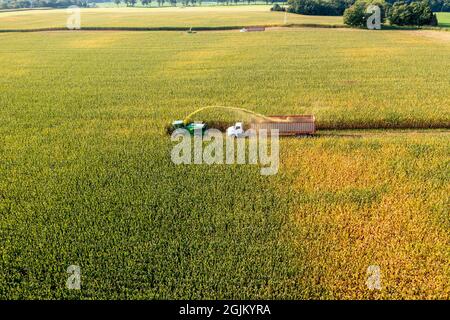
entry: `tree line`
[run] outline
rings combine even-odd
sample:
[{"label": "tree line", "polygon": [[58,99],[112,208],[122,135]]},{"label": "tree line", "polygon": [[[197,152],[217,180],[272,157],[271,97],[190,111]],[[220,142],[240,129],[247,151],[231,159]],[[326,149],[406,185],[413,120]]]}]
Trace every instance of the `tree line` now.
[{"label": "tree line", "polygon": [[[112,1],[117,5],[124,4],[131,7],[135,6],[139,3],[144,6],[200,6],[204,3],[215,3],[219,5],[246,4],[256,3],[257,0],[217,0],[210,1],[200,0],[96,0],[92,1],[86,0],[0,0],[0,9],[35,8],[43,7],[60,8],[64,8],[72,5],[76,5],[80,7],[86,7],[95,3]],[[263,2],[270,4],[288,2],[288,12],[310,15],[334,15],[339,16],[343,15],[344,11],[354,5],[357,0],[263,0],[258,2]],[[429,0],[428,2],[433,12],[445,11],[450,12],[450,0]],[[418,0],[408,0],[404,1],[396,0],[386,0],[385,2],[391,6],[398,2],[403,2],[407,5]],[[285,10],[282,6],[279,10]]]},{"label": "tree line", "polygon": [[76,5],[80,7],[87,7],[89,2],[86,0],[0,0],[0,9],[11,9],[34,8],[66,8],[72,5]]},{"label": "tree line", "polygon": [[206,0],[208,1],[200,0],[109,0],[101,1],[77,0],[0,0],[0,9],[38,8],[42,7],[59,8],[65,8],[72,5],[76,5],[80,7],[86,7],[94,5],[95,3],[108,2],[113,2],[117,5],[124,4],[131,7],[135,6],[139,3],[143,6],[175,6],[179,5],[186,6],[199,6],[206,2],[211,3],[215,3],[219,5],[244,4],[252,4],[258,1],[259,3],[264,2],[267,4],[280,3],[288,1],[286,0],[231,0]]}]

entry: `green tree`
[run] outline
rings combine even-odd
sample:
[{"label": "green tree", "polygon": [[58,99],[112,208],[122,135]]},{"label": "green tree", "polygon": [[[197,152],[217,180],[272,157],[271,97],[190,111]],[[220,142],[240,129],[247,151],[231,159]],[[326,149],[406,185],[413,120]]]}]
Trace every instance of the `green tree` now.
[{"label": "green tree", "polygon": [[114,0],[114,3],[117,5],[115,6],[119,6],[121,2],[121,0]]},{"label": "green tree", "polygon": [[388,17],[391,24],[402,26],[409,25],[413,26],[417,26],[437,24],[437,18],[433,14],[429,1],[417,1],[408,3],[400,1],[394,3],[389,11]]},{"label": "green tree", "polygon": [[385,19],[387,4],[384,0],[357,0],[353,5],[344,11],[344,23],[351,26],[358,27],[367,27],[367,19],[373,14],[366,11],[370,5],[375,5],[380,7],[381,13],[381,17],[382,23]]}]

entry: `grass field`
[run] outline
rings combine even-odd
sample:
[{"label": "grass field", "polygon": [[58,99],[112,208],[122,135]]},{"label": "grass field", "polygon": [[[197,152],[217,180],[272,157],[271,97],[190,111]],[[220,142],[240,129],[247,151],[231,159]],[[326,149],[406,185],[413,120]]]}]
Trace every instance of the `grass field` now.
[{"label": "grass field", "polygon": [[450,28],[450,13],[446,12],[447,13],[440,12],[442,13],[437,13],[438,20],[439,24],[439,26],[443,27]]},{"label": "grass field", "polygon": [[[199,7],[183,8],[179,7],[151,8],[105,8],[81,9],[81,21],[82,27],[208,27],[262,25],[279,25],[284,23],[285,14],[281,12],[270,12],[270,6],[251,6],[219,7]],[[69,14],[64,10],[35,10],[31,11],[0,12],[0,29],[19,29],[65,27]],[[287,14],[287,23],[339,25],[343,24],[342,17],[318,16],[305,16],[293,14]]]},{"label": "grass field", "polygon": [[[0,34],[0,241],[0,298],[124,298],[175,298],[295,299],[370,298],[450,298],[449,172],[450,42],[432,32],[304,29],[258,33],[220,32],[52,32]],[[174,165],[169,158],[173,144],[164,132],[164,125],[206,105],[241,106],[265,114],[313,113],[322,128],[433,127],[442,129],[321,131],[313,138],[286,138],[281,140],[280,168],[277,176],[261,176],[258,165]],[[365,285],[367,266],[379,264],[382,274],[382,291],[369,291]],[[81,266],[82,291],[66,290],[68,265]]]}]

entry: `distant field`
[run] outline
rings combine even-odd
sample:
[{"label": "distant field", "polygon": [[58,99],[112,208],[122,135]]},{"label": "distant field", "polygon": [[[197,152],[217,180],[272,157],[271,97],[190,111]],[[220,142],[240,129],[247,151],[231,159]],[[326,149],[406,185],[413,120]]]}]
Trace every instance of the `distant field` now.
[{"label": "distant field", "polygon": [[438,20],[439,24],[439,26],[444,27],[450,28],[450,13],[446,12],[447,13],[437,13]]},{"label": "distant field", "polygon": [[[222,26],[269,25],[278,25],[284,23],[285,14],[280,12],[270,12],[270,6],[233,6],[229,7],[206,7],[184,8],[179,7],[149,8],[107,8],[81,9],[81,25],[85,27],[191,27]],[[68,15],[66,10],[36,10],[32,11],[0,12],[0,29],[17,29],[38,28],[65,27]],[[326,24],[343,24],[342,17],[307,16],[287,14],[287,23]]]}]

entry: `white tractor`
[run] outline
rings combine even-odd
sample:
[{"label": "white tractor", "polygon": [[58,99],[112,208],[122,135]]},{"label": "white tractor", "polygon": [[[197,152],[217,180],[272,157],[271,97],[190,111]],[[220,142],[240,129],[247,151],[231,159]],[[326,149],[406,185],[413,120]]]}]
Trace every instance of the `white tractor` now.
[{"label": "white tractor", "polygon": [[246,137],[246,135],[244,131],[243,124],[242,122],[237,122],[235,125],[228,128],[227,129],[227,136],[233,137],[237,138]]}]

